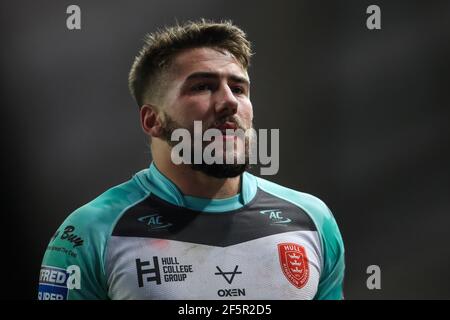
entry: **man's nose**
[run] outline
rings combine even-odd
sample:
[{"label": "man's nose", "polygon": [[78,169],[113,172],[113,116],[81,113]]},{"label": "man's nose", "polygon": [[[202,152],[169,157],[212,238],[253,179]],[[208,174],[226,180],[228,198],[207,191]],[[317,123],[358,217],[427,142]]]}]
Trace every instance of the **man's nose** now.
[{"label": "man's nose", "polygon": [[238,101],[228,85],[226,84],[220,86],[219,90],[216,91],[216,100],[215,107],[216,113],[227,115],[225,116],[234,115],[237,111],[238,105]]}]

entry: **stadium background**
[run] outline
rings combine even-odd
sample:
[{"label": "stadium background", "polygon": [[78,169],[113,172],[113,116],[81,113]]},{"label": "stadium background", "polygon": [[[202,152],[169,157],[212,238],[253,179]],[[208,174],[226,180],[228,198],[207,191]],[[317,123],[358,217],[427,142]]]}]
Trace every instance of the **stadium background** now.
[{"label": "stadium background", "polygon": [[[339,224],[346,246],[346,269],[345,295],[347,299],[413,299],[450,298],[449,195],[450,132],[449,118],[450,1],[268,1],[204,0],[74,1],[1,1],[0,9],[1,57],[1,130],[2,148],[1,271],[3,287],[0,297],[4,299],[35,299],[41,258],[50,237],[67,215],[108,188],[126,180],[135,172],[148,166],[150,159],[144,136],[139,127],[137,108],[127,90],[127,73],[144,34],[166,24],[202,17],[213,19],[231,19],[247,32],[256,52],[250,71],[256,128],[280,128],[280,172],[270,180],[319,196],[331,207]],[[366,9],[369,4],[378,4],[382,11],[382,30],[370,31],[365,27]],[[66,27],[66,7],[71,4],[80,5],[82,14],[82,30],[69,32]],[[373,264],[380,265],[382,274],[381,290],[368,290],[366,268]]]}]

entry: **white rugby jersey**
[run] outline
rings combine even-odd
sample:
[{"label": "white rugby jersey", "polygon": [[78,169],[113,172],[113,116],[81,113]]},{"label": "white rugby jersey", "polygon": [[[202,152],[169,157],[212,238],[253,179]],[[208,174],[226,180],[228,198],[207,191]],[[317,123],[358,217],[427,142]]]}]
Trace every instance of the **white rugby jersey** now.
[{"label": "white rugby jersey", "polygon": [[129,181],[110,189],[92,201],[73,212],[64,222],[52,238],[45,253],[40,274],[38,299],[269,299],[343,299],[344,247],[336,221],[327,206],[316,197],[289,189],[247,173],[242,174],[241,193],[229,199],[206,199],[184,196],[177,187],[151,164],[150,168],[140,171]]}]

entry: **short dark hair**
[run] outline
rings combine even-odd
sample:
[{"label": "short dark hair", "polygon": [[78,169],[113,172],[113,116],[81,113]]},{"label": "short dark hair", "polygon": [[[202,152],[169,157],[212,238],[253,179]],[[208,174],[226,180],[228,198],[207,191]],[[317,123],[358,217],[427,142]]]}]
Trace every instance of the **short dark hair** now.
[{"label": "short dark hair", "polygon": [[208,47],[226,50],[236,58],[245,70],[249,67],[251,55],[251,43],[247,40],[244,32],[230,21],[213,22],[202,19],[199,21],[190,21],[181,25],[178,24],[174,26],[165,28],[156,32],[146,35],[144,45],[135,59],[130,71],[128,84],[131,93],[140,108],[145,102],[145,97],[153,98],[158,96],[160,90],[161,78],[162,73],[170,64],[175,55],[183,50],[191,48]]}]

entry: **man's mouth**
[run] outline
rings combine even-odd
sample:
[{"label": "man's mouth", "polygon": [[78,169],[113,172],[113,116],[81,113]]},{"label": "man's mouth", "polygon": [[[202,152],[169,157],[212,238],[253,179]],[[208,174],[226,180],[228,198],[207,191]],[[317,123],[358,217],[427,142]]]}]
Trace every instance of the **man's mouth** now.
[{"label": "man's mouth", "polygon": [[[214,126],[210,127],[221,131],[223,140],[236,139],[237,137],[235,134],[235,130],[238,129],[238,125],[234,122],[230,121],[228,121],[223,123],[212,125]],[[229,132],[226,131],[229,130]]]},{"label": "man's mouth", "polygon": [[217,129],[221,131],[223,133],[221,134],[226,134],[226,129],[235,131],[237,128],[237,127],[236,123],[232,122],[226,122],[214,127]]}]

